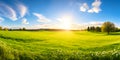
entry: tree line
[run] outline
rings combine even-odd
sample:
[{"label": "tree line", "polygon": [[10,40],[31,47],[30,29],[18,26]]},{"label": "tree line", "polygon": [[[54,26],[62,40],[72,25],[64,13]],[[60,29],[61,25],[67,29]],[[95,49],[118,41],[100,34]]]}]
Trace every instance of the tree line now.
[{"label": "tree line", "polygon": [[9,28],[11,29],[7,28],[2,28],[0,25],[0,30],[7,31],[25,31],[27,29],[25,27],[17,29],[13,29]]},{"label": "tree line", "polygon": [[[101,26],[102,27],[96,26],[98,27],[92,26],[88,26],[87,31],[96,32],[107,32],[108,35],[110,32],[119,32],[120,30],[120,29],[116,27],[114,23],[107,21],[108,22],[104,22]],[[27,29],[25,27],[17,29],[16,29],[2,28],[0,25],[0,30],[9,31],[31,31]],[[37,29],[38,30],[47,30],[51,31],[56,30],[56,29]],[[34,31],[33,28],[32,31]],[[57,29],[58,30],[59,30],[61,29]]]},{"label": "tree line", "polygon": [[101,27],[96,26],[98,27],[93,26],[89,26],[87,29],[87,31],[96,32],[107,32],[107,34],[110,34],[110,32],[119,32],[120,30],[119,28],[115,27],[115,24],[111,22],[107,21],[108,22],[104,22]]}]

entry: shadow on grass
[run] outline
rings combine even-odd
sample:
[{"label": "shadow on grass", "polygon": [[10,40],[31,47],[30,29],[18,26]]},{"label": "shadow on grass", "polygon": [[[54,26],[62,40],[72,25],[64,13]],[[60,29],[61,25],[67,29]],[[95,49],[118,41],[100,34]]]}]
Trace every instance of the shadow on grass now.
[{"label": "shadow on grass", "polygon": [[90,51],[94,52],[97,51],[104,51],[117,50],[117,52],[120,48],[118,47],[120,47],[120,43],[115,43],[113,44],[107,45],[99,47],[87,48],[77,48],[80,50],[85,52]]},{"label": "shadow on grass", "polygon": [[29,39],[23,39],[25,38],[21,39],[23,38],[17,38],[9,37],[1,35],[0,34],[0,38],[6,39],[9,40],[7,39],[11,40],[15,40],[15,41],[27,43],[32,42],[40,41],[44,41],[46,39],[31,39],[33,38]]},{"label": "shadow on grass", "polygon": [[120,35],[120,32],[112,32],[108,35]]}]

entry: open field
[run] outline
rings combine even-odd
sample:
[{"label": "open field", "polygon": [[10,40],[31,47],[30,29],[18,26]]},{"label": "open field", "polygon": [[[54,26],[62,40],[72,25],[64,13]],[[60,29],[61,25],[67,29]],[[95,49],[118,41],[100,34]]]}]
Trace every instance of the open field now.
[{"label": "open field", "polygon": [[110,35],[108,35],[104,33],[96,33],[81,31],[0,31],[0,60],[119,60],[120,58],[120,32],[114,33],[113,33]]}]

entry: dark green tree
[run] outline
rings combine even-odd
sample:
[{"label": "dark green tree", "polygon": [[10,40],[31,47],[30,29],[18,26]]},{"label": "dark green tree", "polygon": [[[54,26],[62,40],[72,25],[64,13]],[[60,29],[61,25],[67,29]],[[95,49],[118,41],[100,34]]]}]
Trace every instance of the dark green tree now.
[{"label": "dark green tree", "polygon": [[97,32],[101,32],[101,27],[96,27],[95,30]]},{"label": "dark green tree", "polygon": [[93,25],[91,28],[90,26],[90,31],[94,32],[95,31],[95,27]]},{"label": "dark green tree", "polygon": [[90,27],[89,28],[88,26],[87,31],[90,31]]},{"label": "dark green tree", "polygon": [[109,33],[115,31],[115,27],[114,23],[107,21],[109,22],[104,22],[101,29],[103,33],[104,32],[107,32],[108,35]]},{"label": "dark green tree", "polygon": [[23,26],[23,30],[26,30],[25,26],[24,28]]}]

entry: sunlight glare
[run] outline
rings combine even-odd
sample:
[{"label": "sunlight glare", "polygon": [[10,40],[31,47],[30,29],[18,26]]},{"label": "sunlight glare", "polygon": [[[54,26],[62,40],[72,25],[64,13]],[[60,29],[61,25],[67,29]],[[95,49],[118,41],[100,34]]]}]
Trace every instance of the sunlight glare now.
[{"label": "sunlight glare", "polygon": [[62,17],[61,26],[62,29],[69,30],[71,29],[72,20],[72,16],[68,15],[66,15]]}]

